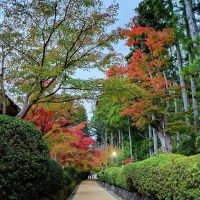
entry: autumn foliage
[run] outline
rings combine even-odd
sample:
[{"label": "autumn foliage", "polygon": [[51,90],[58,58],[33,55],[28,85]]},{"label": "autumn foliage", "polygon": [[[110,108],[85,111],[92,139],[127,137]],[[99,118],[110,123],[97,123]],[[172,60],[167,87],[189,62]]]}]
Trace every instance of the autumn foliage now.
[{"label": "autumn foliage", "polygon": [[87,171],[90,169],[97,169],[102,167],[106,157],[105,153],[102,150],[94,148],[95,143],[92,138],[86,136],[83,130],[87,123],[88,122],[83,122],[76,125],[72,125],[72,121],[67,119],[68,113],[64,118],[63,116],[59,118],[55,115],[55,113],[49,110],[43,106],[38,106],[30,112],[25,119],[26,120],[30,121],[38,127],[42,132],[46,141],[50,148],[50,153],[51,157],[62,165],[68,167],[68,166],[85,171]]},{"label": "autumn foliage", "polygon": [[125,73],[126,75],[127,69],[126,67],[123,67],[118,64],[117,64],[115,65],[108,70],[106,72],[106,76],[109,77],[119,77],[124,75]]},{"label": "autumn foliage", "polygon": [[[171,137],[169,130],[170,124],[168,116],[169,116],[169,105],[172,99],[174,101],[176,91],[172,80],[167,79],[172,72],[168,70],[172,63],[171,57],[169,54],[169,49],[174,43],[174,33],[173,29],[156,30],[151,27],[138,27],[134,23],[133,26],[130,30],[124,30],[122,34],[127,40],[127,44],[131,49],[131,53],[126,58],[128,62],[125,67],[117,65],[107,71],[107,77],[112,80],[116,79],[120,80],[123,79],[128,81],[131,86],[129,85],[131,96],[124,93],[125,96],[121,96],[121,114],[131,116],[134,126],[141,128],[145,128],[149,125],[155,129],[161,142],[161,147],[163,152],[171,152],[172,148],[170,141]],[[122,91],[124,86],[120,86]]]},{"label": "autumn foliage", "polygon": [[123,76],[123,77],[127,78],[134,84],[141,89],[143,95],[136,98],[132,101],[128,101],[125,106],[124,110],[121,114],[127,115],[131,115],[135,120],[135,126],[143,126],[151,115],[153,113],[160,113],[162,105],[167,103],[160,100],[168,98],[168,90],[171,84],[171,82],[167,80],[164,73],[164,69],[167,64],[169,60],[167,49],[169,47],[173,44],[174,38],[173,29],[165,29],[161,31],[158,31],[153,28],[149,27],[138,27],[134,25],[131,29],[123,32],[123,37],[127,38],[127,45],[133,49],[132,53],[129,59],[128,65],[124,67],[117,65],[108,70],[106,74],[108,78]]},{"label": "autumn foliage", "polygon": [[129,164],[134,162],[134,160],[130,158],[129,159],[123,160],[122,163],[125,164]]},{"label": "autumn foliage", "polygon": [[134,27],[129,31],[125,32],[124,34],[128,39],[127,44],[132,47],[133,45],[135,49],[130,59],[130,63],[128,66],[128,70],[127,72],[129,79],[135,79],[138,81],[142,81],[144,88],[150,88],[153,90],[161,89],[165,88],[166,84],[168,85],[170,83],[165,81],[163,73],[163,68],[166,64],[168,62],[167,51],[166,47],[171,46],[173,42],[174,35],[173,34],[173,30],[169,29],[165,29],[162,31],[157,31],[152,28],[148,27]]}]

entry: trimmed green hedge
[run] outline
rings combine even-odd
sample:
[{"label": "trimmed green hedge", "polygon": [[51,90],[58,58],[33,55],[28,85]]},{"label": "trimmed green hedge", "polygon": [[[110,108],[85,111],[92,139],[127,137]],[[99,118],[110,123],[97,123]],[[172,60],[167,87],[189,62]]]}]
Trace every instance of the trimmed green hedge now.
[{"label": "trimmed green hedge", "polygon": [[25,121],[12,117],[0,115],[0,199],[31,199],[39,199],[43,193],[45,193],[46,188],[45,188],[47,176],[49,168],[49,151],[47,146],[45,142],[42,138],[40,131],[33,125]]},{"label": "trimmed green hedge", "polygon": [[64,168],[64,188],[65,196],[69,196],[73,191],[77,185],[78,184],[83,180],[87,179],[88,175],[88,173],[86,172],[81,172],[76,170],[75,168],[71,167],[66,167],[68,168]]},{"label": "trimmed green hedge", "polygon": [[40,199],[45,200],[65,200],[71,193],[79,182],[87,177],[87,174],[82,172],[77,171],[73,168],[67,168],[63,169],[58,163],[50,158],[48,148],[39,130],[32,124],[21,119],[2,115],[0,115],[0,199],[21,200],[29,199],[30,200]]},{"label": "trimmed green hedge", "polygon": [[123,168],[115,167],[113,167],[106,170],[102,171],[101,170],[98,174],[98,179],[99,179],[112,185],[114,185],[128,190],[128,188],[126,182],[125,175],[123,173]]},{"label": "trimmed green hedge", "polygon": [[177,200],[200,200],[200,155],[188,157],[172,154],[166,155],[162,155],[153,157],[149,159],[143,161],[130,164],[126,165],[121,168],[112,168],[102,171],[97,175],[100,180],[108,183],[128,190],[132,192],[137,192],[143,195],[154,199]]},{"label": "trimmed green hedge", "polygon": [[48,194],[51,193],[53,194],[63,189],[64,183],[64,172],[62,167],[54,160],[50,160],[49,164],[50,164],[48,175],[47,183],[46,187],[47,189],[46,193]]}]

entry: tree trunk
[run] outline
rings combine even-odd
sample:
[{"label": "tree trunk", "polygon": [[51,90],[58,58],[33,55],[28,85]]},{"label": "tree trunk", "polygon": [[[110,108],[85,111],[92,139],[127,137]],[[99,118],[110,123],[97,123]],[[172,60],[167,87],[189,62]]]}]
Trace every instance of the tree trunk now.
[{"label": "tree trunk", "polygon": [[191,76],[190,78],[191,84],[192,98],[193,106],[194,122],[194,126],[197,133],[199,129],[198,122],[198,104],[197,100],[195,96],[196,92],[197,88],[196,90],[196,85],[194,79],[195,78]]},{"label": "tree trunk", "polygon": [[171,137],[169,134],[165,133],[163,129],[161,128],[160,127],[157,133],[158,133],[159,140],[160,138],[162,152],[165,153],[172,153]]},{"label": "tree trunk", "polygon": [[164,138],[165,136],[165,142],[166,148],[165,152],[168,153],[172,153],[172,146],[171,142],[172,138],[171,140],[171,135],[167,134],[165,134]]},{"label": "tree trunk", "polygon": [[120,129],[118,129],[118,133],[119,141],[119,149],[121,149],[121,133]]},{"label": "tree trunk", "polygon": [[29,103],[29,95],[27,95],[24,102],[23,106],[19,113],[18,112],[17,117],[21,118],[22,120],[24,118],[30,109],[32,107],[33,103]]},{"label": "tree trunk", "polygon": [[[157,155],[158,153],[158,135],[156,131],[155,127],[153,127],[153,131],[154,145],[154,154]],[[155,119],[154,113],[151,117],[151,120],[154,121]]]},{"label": "tree trunk", "polygon": [[195,17],[194,12],[192,6],[192,1],[190,0],[184,0],[186,12],[188,24],[190,29],[190,34],[192,38],[193,42],[195,42],[196,38],[197,37],[199,33]]},{"label": "tree trunk", "polygon": [[[176,134],[176,146],[178,149],[180,142],[180,134],[178,131]],[[178,111],[178,107],[177,100],[178,99],[174,98],[174,111],[176,115]]]},{"label": "tree trunk", "polygon": [[[110,135],[111,139],[110,137],[111,142],[111,146],[114,147],[113,134],[111,131],[111,137]],[[114,159],[112,155],[111,158],[111,162],[114,163]]]},{"label": "tree trunk", "polygon": [[[177,64],[179,72],[179,76],[181,89],[182,93],[183,107],[185,112],[188,112],[189,107],[188,98],[186,87],[185,81],[183,76],[181,74],[181,70],[183,65],[182,64],[182,56],[179,44],[177,42],[176,46],[177,60]],[[189,123],[189,118],[188,121]]]},{"label": "tree trunk", "polygon": [[121,138],[122,148],[122,152],[124,149],[124,136],[122,128],[120,131],[121,131]]},{"label": "tree trunk", "polygon": [[111,131],[111,146],[113,147],[114,146],[113,139],[113,133]]},{"label": "tree trunk", "polygon": [[[168,95],[169,93],[168,88],[169,90],[167,77],[165,72],[163,70],[163,73],[165,81],[165,86],[167,91],[168,91]],[[167,113],[170,107],[170,103],[168,99],[166,99],[166,109]]]},{"label": "tree trunk", "polygon": [[[196,41],[195,41],[197,36],[199,35],[198,27],[197,26],[196,21],[193,10],[192,5],[192,1],[190,0],[184,0],[183,5],[184,9],[183,13],[185,21],[186,30],[187,36],[189,39],[191,36],[193,43],[194,44],[192,45],[197,46]],[[196,86],[195,81],[193,76],[191,75],[190,79],[192,95],[193,110],[194,120],[195,131],[198,131],[198,103],[195,97],[196,93]],[[192,46],[190,46],[189,45],[188,50],[190,56],[190,60],[188,60],[190,63],[195,55],[192,55]]]},{"label": "tree trunk", "polygon": [[[177,65],[179,72],[179,77],[180,83],[182,94],[183,107],[185,112],[188,112],[189,108],[189,104],[188,97],[187,93],[186,86],[184,78],[181,74],[181,70],[183,66],[183,60],[181,51],[179,43],[179,38],[176,38],[176,45],[175,43],[177,58]],[[173,16],[176,16],[174,12],[174,7],[172,1],[173,0],[168,0],[169,7],[171,11]],[[189,127],[190,123],[189,119],[186,114],[186,123]],[[176,27],[175,28],[176,30]]]},{"label": "tree trunk", "polygon": [[149,142],[148,146],[149,152],[149,157],[152,157],[153,153],[152,145],[151,144],[151,140],[153,135],[152,134],[152,128],[150,124],[148,126],[148,144]]},{"label": "tree trunk", "polygon": [[157,155],[158,155],[158,137],[156,132],[154,128],[153,129],[153,134],[154,148],[154,154]]},{"label": "tree trunk", "polygon": [[108,145],[108,139],[107,130],[105,133],[105,144],[107,148]]},{"label": "tree trunk", "polygon": [[5,115],[6,113],[6,95],[4,85],[4,78],[5,62],[5,58],[4,49],[2,46],[2,53],[1,68],[1,88],[2,104],[2,114]]},{"label": "tree trunk", "polygon": [[130,155],[131,159],[134,159],[133,154],[133,148],[132,141],[131,128],[130,118],[128,118],[129,134],[129,139],[130,151]]}]

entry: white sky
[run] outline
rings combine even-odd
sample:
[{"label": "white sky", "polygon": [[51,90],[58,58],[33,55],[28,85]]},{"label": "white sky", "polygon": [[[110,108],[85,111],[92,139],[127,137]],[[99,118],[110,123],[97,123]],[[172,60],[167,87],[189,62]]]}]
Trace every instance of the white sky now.
[{"label": "white sky", "polygon": [[[115,0],[115,2],[119,4],[118,16],[118,20],[114,26],[114,28],[118,27],[122,28],[126,26],[125,25],[129,23],[131,18],[132,18],[135,16],[135,12],[134,10],[138,5],[141,0]],[[105,76],[100,71],[96,69],[91,69],[93,70],[87,71],[77,70],[76,77],[80,77],[81,79],[98,78],[102,78]],[[129,48],[125,45],[125,41],[120,41],[115,47],[115,51],[124,55],[127,55],[129,51]],[[84,104],[87,110],[87,112],[89,120],[91,119],[92,115],[92,103],[90,102],[85,102]],[[113,0],[104,0],[105,5],[108,6],[111,4],[112,4]]]}]

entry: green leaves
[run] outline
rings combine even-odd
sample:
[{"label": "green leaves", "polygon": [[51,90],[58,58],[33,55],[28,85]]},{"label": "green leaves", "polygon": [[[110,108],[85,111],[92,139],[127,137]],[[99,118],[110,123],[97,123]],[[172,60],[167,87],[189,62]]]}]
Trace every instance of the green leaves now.
[{"label": "green leaves", "polygon": [[98,176],[100,180],[108,183],[125,189],[133,192],[137,191],[144,196],[149,197],[154,199],[167,200],[174,199],[189,200],[187,199],[199,200],[199,196],[200,192],[199,185],[200,175],[199,173],[200,167],[199,163],[200,155],[190,157],[186,157],[179,155],[162,155],[151,158],[143,161],[130,164],[126,165],[121,168],[110,168],[99,173]]},{"label": "green leaves", "polygon": [[[86,69],[95,67],[97,62],[98,68],[104,67],[109,63],[111,58],[107,59],[106,53],[102,53],[105,48],[110,55],[111,45],[116,39],[116,33],[105,31],[111,25],[115,22],[117,5],[113,5],[105,9],[101,1],[87,0],[66,1],[62,0],[56,1],[52,0],[48,1],[33,1],[19,1],[17,4],[12,1],[2,3],[5,14],[5,20],[2,25],[6,35],[12,36],[14,43],[8,43],[9,47],[13,46],[13,51],[9,54],[8,68],[6,72],[6,79],[9,84],[10,88],[17,88],[15,94],[23,98],[25,95],[29,96],[28,102],[31,104],[41,101],[51,101],[59,93],[62,101],[69,100],[66,98],[64,87],[80,85],[84,90],[84,95],[89,95],[89,89],[94,89],[89,87],[81,80],[77,79],[75,84],[73,76],[77,69]],[[77,91],[82,92],[82,88],[77,87]],[[14,35],[14,33],[19,33],[17,39]],[[105,62],[100,62],[104,59]],[[75,98],[78,96],[75,93]],[[108,12],[110,14],[104,14]],[[3,35],[1,36],[5,39]]]},{"label": "green leaves", "polygon": [[145,95],[145,90],[144,90],[136,85],[137,84],[131,83],[131,81],[129,79],[125,78],[109,78],[103,82],[104,86],[103,91],[104,96],[115,101],[119,101],[123,98],[128,99],[126,100],[134,99],[134,97],[139,97],[143,95]]},{"label": "green leaves", "polygon": [[49,153],[47,146],[42,138],[42,136],[38,129],[31,124],[27,122],[21,120],[17,118],[13,118],[6,116],[0,116],[0,149],[1,153],[0,162],[0,188],[1,198],[6,199],[24,199],[29,195],[29,199],[36,199],[40,198],[41,193],[44,193],[45,189],[46,179],[48,175]]}]

